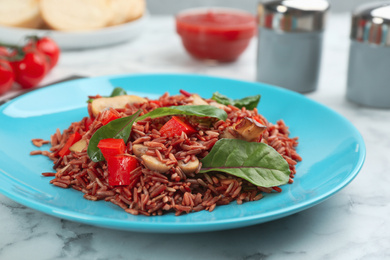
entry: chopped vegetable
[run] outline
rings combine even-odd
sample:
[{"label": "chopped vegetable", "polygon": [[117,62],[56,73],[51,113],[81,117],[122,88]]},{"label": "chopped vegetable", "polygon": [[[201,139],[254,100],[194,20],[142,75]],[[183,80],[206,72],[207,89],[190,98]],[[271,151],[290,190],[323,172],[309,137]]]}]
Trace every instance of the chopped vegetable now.
[{"label": "chopped vegetable", "polygon": [[58,153],[61,157],[63,157],[71,152],[69,149],[73,144],[79,141],[82,137],[78,132],[74,132],[76,133],[71,134],[68,139],[64,146],[63,147]]},{"label": "chopped vegetable", "polygon": [[228,106],[215,102],[210,102],[210,104],[208,105],[216,107],[220,109],[224,109]]},{"label": "chopped vegetable", "polygon": [[195,172],[198,169],[199,165],[199,161],[196,157],[194,161],[191,160],[186,163],[183,162],[185,161],[178,161],[178,165],[185,174],[186,172],[186,174]]},{"label": "chopped vegetable", "polygon": [[108,108],[115,108],[113,109],[124,108],[128,104],[140,103],[144,103],[148,101],[147,100],[141,97],[140,97],[133,95],[122,95],[118,96],[110,97],[105,97],[93,99],[92,103],[92,112],[94,116],[96,116],[101,112],[102,112]]},{"label": "chopped vegetable", "polygon": [[85,131],[89,131],[90,127],[92,124],[94,120],[95,119],[93,119],[90,117],[88,117],[85,121],[84,126],[85,124]]},{"label": "chopped vegetable", "polygon": [[144,145],[138,144],[133,144],[133,149],[132,147],[133,153],[133,154],[139,157],[140,157],[146,153],[148,149],[148,147]]},{"label": "chopped vegetable", "polygon": [[193,127],[180,118],[176,116],[173,116],[169,121],[164,124],[160,130],[160,133],[165,136],[169,137],[180,136],[183,131],[186,135],[190,135],[193,134],[197,132]]},{"label": "chopped vegetable", "polygon": [[222,138],[235,139],[239,139],[244,140],[250,142],[255,142],[260,141],[262,133],[263,133],[266,128],[267,127],[252,119],[251,118],[245,117],[237,123],[230,127],[226,128],[223,134],[222,133]]},{"label": "chopped vegetable", "polygon": [[69,149],[70,151],[75,152],[82,152],[87,146],[87,141],[83,139],[82,139],[78,141],[72,145]]},{"label": "chopped vegetable", "polygon": [[129,185],[130,183],[131,172],[138,167],[139,164],[137,159],[134,157],[130,155],[126,155],[122,154],[122,155],[109,156],[107,161],[108,169],[109,174],[108,179],[110,185],[115,186]]},{"label": "chopped vegetable", "polygon": [[158,100],[151,100],[148,102],[156,104],[157,106],[161,106],[161,102]]},{"label": "chopped vegetable", "polygon": [[103,112],[101,123],[104,125],[105,125],[114,120],[120,118],[120,115],[115,109],[111,108],[110,109]]},{"label": "chopped vegetable", "polygon": [[108,157],[118,155],[124,154],[126,150],[126,146],[123,139],[122,139],[106,138],[108,139],[104,139],[100,140],[97,146],[101,151],[105,159],[108,160]]},{"label": "chopped vegetable", "polygon": [[144,163],[147,168],[153,171],[158,171],[156,172],[164,173],[168,171],[172,166],[169,166],[164,163],[163,163],[156,158],[157,157],[146,155],[142,155],[141,157]]},{"label": "chopped vegetable", "polygon": [[192,105],[209,105],[206,101],[197,94],[192,94],[191,96],[193,99]]}]

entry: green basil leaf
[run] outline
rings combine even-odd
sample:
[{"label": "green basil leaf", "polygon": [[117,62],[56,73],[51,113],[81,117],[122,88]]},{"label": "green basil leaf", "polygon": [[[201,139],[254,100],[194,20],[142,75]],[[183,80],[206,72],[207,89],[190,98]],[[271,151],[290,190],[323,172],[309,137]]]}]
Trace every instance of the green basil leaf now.
[{"label": "green basil leaf", "polygon": [[153,118],[151,119],[165,116],[174,115],[183,115],[203,117],[212,117],[217,118],[224,121],[227,119],[227,114],[224,110],[217,108],[213,106],[205,105],[184,105],[186,106],[181,106],[161,107],[156,109],[138,118],[137,121],[142,120],[148,117]]},{"label": "green basil leaf", "polygon": [[225,105],[234,105],[234,100],[230,98],[226,97],[228,96],[223,95],[218,92],[214,92],[212,98],[210,98],[214,100],[218,103]]},{"label": "green basil leaf", "polygon": [[250,96],[240,99],[233,100],[235,101],[235,106],[240,108],[244,107],[249,110],[252,110],[257,107],[261,97],[260,95],[256,95],[254,96]]},{"label": "green basil leaf", "polygon": [[[122,95],[127,95],[127,92],[123,89],[119,87],[118,87],[114,88],[114,89],[109,97],[121,96]],[[89,99],[88,98],[87,103],[91,103],[94,99]],[[108,96],[104,96],[102,97],[106,97]]]},{"label": "green basil leaf", "polygon": [[266,187],[271,187],[286,184],[289,180],[290,171],[289,166],[285,159],[276,151],[271,147],[263,143],[250,142],[234,139],[222,139],[217,141],[207,156],[201,160],[202,166],[200,173],[203,173],[213,171],[224,172],[244,179],[257,186]]},{"label": "green basil leaf", "polygon": [[114,120],[107,124],[101,127],[94,133],[89,142],[87,152],[90,159],[95,162],[103,161],[104,159],[103,155],[100,150],[97,146],[100,140],[109,138],[122,139],[127,143],[127,141],[129,138],[133,124],[141,112],[139,109],[137,112],[130,116]]},{"label": "green basil leaf", "polygon": [[119,87],[115,87],[110,96],[111,97],[119,96],[123,95],[127,95],[127,92],[123,89]]},{"label": "green basil leaf", "polygon": [[214,93],[211,99],[212,99],[221,104],[227,105],[231,105],[235,106],[239,108],[245,107],[247,109],[251,110],[257,107],[261,97],[260,95],[250,96],[240,99],[236,99],[234,100],[226,96],[219,93],[220,92],[216,92]]}]

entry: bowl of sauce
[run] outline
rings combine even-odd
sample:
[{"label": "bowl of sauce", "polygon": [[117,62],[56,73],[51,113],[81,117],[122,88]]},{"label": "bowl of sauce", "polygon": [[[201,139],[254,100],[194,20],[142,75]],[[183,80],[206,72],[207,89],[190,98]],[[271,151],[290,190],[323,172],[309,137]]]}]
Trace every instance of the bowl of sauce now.
[{"label": "bowl of sauce", "polygon": [[249,44],[251,38],[255,35],[257,26],[255,16],[250,13],[236,9],[224,8],[196,8],[182,11],[176,15],[176,29],[181,38],[185,49],[195,58],[203,60],[215,60],[221,62],[230,62],[235,60],[242,54]]}]

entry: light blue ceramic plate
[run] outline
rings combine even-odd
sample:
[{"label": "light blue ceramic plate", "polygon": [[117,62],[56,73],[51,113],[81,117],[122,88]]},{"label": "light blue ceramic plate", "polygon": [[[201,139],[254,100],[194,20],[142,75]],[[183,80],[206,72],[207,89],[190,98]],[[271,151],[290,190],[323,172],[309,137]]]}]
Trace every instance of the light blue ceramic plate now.
[{"label": "light blue ceramic plate", "polygon": [[[17,202],[48,214],[65,219],[108,228],[146,232],[169,232],[173,233],[209,231],[236,228],[257,224],[284,217],[311,207],[328,198],[343,188],[357,175],[363,164],[365,156],[365,146],[362,137],[353,125],[343,117],[331,110],[299,94],[279,88],[262,84],[195,75],[126,75],[76,80],[58,84],[31,92],[15,99],[0,107],[0,192]],[[134,216],[126,213],[120,208],[104,201],[94,202],[83,199],[83,194],[72,189],[62,189],[49,184],[50,178],[42,177],[40,173],[52,170],[52,162],[44,156],[29,156],[30,151],[38,149],[29,141],[34,138],[41,138],[48,140],[58,127],[62,130],[68,127],[71,122],[80,120],[87,115],[86,100],[88,95],[108,95],[117,85],[124,88],[130,93],[155,99],[167,91],[173,96],[183,89],[209,98],[215,90],[235,99],[256,94],[262,95],[258,110],[272,122],[283,119],[290,128],[292,136],[299,136],[299,146],[298,151],[304,160],[297,167],[297,174],[293,185],[282,185],[283,193],[268,194],[262,200],[238,205],[234,202],[229,205],[217,207],[212,213],[205,211],[175,217],[172,213],[157,217]]]}]

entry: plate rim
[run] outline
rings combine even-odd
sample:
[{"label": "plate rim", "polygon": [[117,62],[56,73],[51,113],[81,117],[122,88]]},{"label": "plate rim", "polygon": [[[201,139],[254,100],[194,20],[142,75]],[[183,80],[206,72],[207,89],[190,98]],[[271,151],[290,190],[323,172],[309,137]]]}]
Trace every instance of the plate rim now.
[{"label": "plate rim", "polygon": [[[142,223],[120,219],[110,219],[110,223],[107,223],[107,217],[95,216],[90,216],[72,211],[54,208],[38,201],[17,195],[0,186],[0,193],[12,200],[32,209],[39,211],[52,216],[90,225],[107,228],[141,232],[164,233],[185,233],[202,232],[231,229],[262,223],[272,220],[275,220],[299,212],[316,205],[324,201],[344,188],[356,177],[363,166],[366,156],[366,146],[363,137],[355,126],[345,117],[334,110],[322,104],[303,95],[290,90],[260,82],[256,82],[196,74],[160,73],[139,73],[135,74],[128,74],[110,75],[72,80],[51,85],[43,88],[39,88],[17,97],[0,106],[0,116],[3,115],[3,110],[11,104],[24,97],[39,92],[44,91],[48,88],[61,88],[61,86],[74,82],[96,80],[110,80],[120,78],[145,77],[195,77],[199,78],[234,81],[238,83],[248,83],[267,88],[273,91],[272,89],[302,98],[310,103],[320,107],[348,124],[353,130],[359,144],[359,155],[357,163],[345,179],[323,194],[306,200],[298,204],[295,204],[269,212],[265,212],[261,214],[249,215],[231,219],[213,220],[212,222],[198,223],[178,222],[180,223],[167,223],[155,222]],[[172,228],[172,224],[176,227],[172,230],[167,230],[168,227]],[[5,173],[0,168],[0,174]],[[227,223],[232,226],[226,227]]]}]

